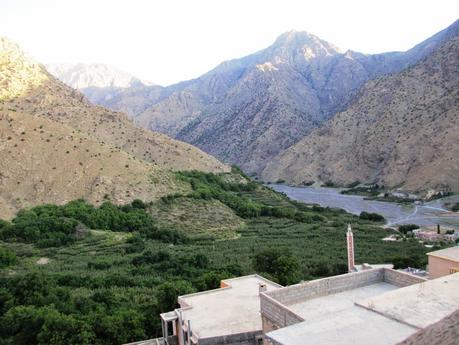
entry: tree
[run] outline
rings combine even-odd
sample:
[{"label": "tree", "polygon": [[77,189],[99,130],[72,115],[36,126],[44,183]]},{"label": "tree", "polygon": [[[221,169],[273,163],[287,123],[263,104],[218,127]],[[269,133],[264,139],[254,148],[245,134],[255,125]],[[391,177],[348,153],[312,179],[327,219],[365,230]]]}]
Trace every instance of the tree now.
[{"label": "tree", "polygon": [[12,265],[16,263],[16,256],[14,252],[7,248],[1,247],[0,248],[0,268],[3,268]]},{"label": "tree", "polygon": [[41,311],[43,315],[44,322],[38,335],[38,345],[59,345],[63,344],[74,345],[89,345],[94,343],[95,335],[89,325],[83,321],[77,320],[74,317],[63,314],[51,309]]},{"label": "tree", "polygon": [[265,272],[273,275],[280,284],[285,285],[297,282],[299,277],[299,270],[300,266],[297,258],[289,253],[278,249],[270,248],[262,251],[256,254],[253,259],[253,267],[259,272]]},{"label": "tree", "polygon": [[363,220],[367,220],[377,222],[381,222],[385,221],[385,218],[381,215],[377,213],[371,213],[363,211],[362,213],[361,211],[359,218]]},{"label": "tree", "polygon": [[141,339],[145,339],[147,336],[144,330],[144,325],[145,319],[144,315],[137,310],[129,308],[121,308],[113,311],[109,315],[103,314],[98,315],[94,326],[97,338],[105,340],[107,344],[122,344],[132,342]]},{"label": "tree", "polygon": [[158,305],[161,312],[166,312],[174,309],[179,306],[177,301],[178,296],[188,294],[194,292],[193,288],[189,282],[181,280],[176,281],[164,283],[158,286],[157,293]]},{"label": "tree", "polygon": [[416,230],[414,229],[419,229],[419,226],[415,224],[403,224],[398,227],[398,229],[401,233],[405,234],[409,231]]}]

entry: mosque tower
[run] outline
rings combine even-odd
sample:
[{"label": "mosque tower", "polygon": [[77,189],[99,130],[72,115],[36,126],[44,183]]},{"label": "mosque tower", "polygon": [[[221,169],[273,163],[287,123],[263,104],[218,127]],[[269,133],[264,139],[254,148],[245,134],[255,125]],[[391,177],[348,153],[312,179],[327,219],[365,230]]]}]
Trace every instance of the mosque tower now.
[{"label": "mosque tower", "polygon": [[350,224],[348,224],[347,235],[347,243],[348,263],[348,270],[349,272],[353,272],[355,271],[354,252],[354,242],[352,230]]}]

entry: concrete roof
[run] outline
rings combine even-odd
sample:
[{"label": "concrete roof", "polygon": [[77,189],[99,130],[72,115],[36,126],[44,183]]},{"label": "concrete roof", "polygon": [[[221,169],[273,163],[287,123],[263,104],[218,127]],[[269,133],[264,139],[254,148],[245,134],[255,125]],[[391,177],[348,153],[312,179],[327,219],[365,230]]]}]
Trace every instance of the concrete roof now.
[{"label": "concrete roof", "polygon": [[459,308],[459,273],[452,275],[397,289],[382,285],[388,283],[379,283],[331,295],[320,297],[289,306],[294,311],[306,319],[303,322],[270,332],[266,335],[277,343],[287,345],[368,345],[395,345],[420,329],[439,321]]},{"label": "concrete roof", "polygon": [[268,333],[268,337],[281,344],[290,345],[380,345],[396,344],[416,332],[415,328],[406,325],[384,317],[378,314],[359,307],[355,307],[340,311],[332,315],[328,314],[329,317],[306,321]]},{"label": "concrete roof", "polygon": [[359,305],[369,309],[400,322],[420,328],[423,328],[434,323],[450,314],[459,308],[459,273],[442,277],[406,287],[377,296],[369,298],[358,303]]},{"label": "concrete roof", "polygon": [[[251,275],[222,281],[229,286],[227,287],[179,297],[183,320],[190,320],[193,335],[202,338],[214,337],[218,336],[251,332],[262,329],[260,311],[259,288],[260,283],[266,284],[268,292],[281,286],[257,275]],[[189,307],[182,307],[187,304]]]},{"label": "concrete roof", "polygon": [[452,247],[427,253],[427,255],[443,258],[459,262],[459,246],[455,246],[453,247]]},{"label": "concrete roof", "polygon": [[378,282],[366,286],[355,288],[338,293],[314,298],[297,303],[289,305],[288,308],[307,321],[327,318],[334,315],[338,312],[348,309],[352,309],[359,308],[354,305],[356,301],[365,299],[369,297],[376,296],[399,288],[397,286],[384,282]]}]

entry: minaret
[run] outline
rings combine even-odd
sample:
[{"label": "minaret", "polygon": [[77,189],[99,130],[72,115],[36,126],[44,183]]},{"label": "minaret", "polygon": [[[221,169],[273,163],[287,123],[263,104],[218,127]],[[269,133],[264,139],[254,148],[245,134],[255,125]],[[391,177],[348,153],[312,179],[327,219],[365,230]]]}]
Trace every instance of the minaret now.
[{"label": "minaret", "polygon": [[347,235],[347,243],[348,263],[348,270],[349,272],[353,272],[355,271],[354,260],[354,243],[352,230],[350,224],[348,224]]}]

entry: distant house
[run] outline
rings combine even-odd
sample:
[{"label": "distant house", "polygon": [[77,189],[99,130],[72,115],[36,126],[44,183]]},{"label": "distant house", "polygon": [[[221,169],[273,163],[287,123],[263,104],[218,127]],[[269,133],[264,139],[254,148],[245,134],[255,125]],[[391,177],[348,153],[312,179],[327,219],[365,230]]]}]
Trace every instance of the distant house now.
[{"label": "distant house", "polygon": [[[428,253],[429,273],[429,278],[436,278],[459,272],[459,246],[449,248],[440,250]],[[459,292],[458,295],[459,298]]]}]

